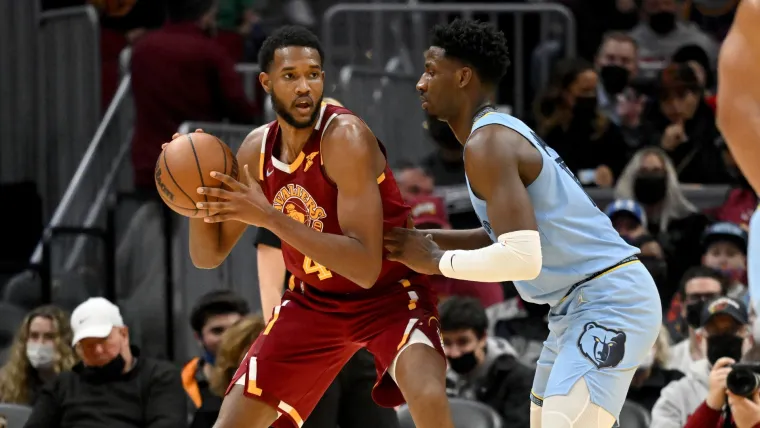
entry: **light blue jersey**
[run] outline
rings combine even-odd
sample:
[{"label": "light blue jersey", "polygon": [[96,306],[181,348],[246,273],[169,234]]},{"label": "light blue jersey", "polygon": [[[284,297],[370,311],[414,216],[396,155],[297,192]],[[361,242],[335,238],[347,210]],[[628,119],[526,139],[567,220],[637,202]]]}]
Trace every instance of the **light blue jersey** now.
[{"label": "light blue jersey", "polygon": [[[488,125],[505,126],[517,132],[533,144],[542,157],[543,165],[539,176],[526,188],[535,212],[542,250],[542,271],[535,280],[514,282],[523,300],[552,305],[549,315],[549,334],[537,363],[537,368],[530,399],[535,405],[542,406],[545,399],[553,396],[566,395],[581,378],[585,381],[592,402],[618,418],[636,369],[647,360],[658,335],[662,319],[662,311],[658,291],[650,274],[635,257],[639,250],[625,243],[613,227],[608,217],[599,210],[561,158],[521,121],[506,114],[491,112],[478,119],[473,126],[473,131]],[[470,190],[472,204],[486,231],[496,241],[486,209],[487,204]]]},{"label": "light blue jersey", "polygon": [[[474,123],[472,133],[484,126],[495,124],[507,127],[519,133],[535,146],[543,158],[543,166],[538,178],[526,188],[534,210],[540,236],[543,260],[541,273],[536,279],[528,281],[518,281],[514,283],[522,298],[530,302],[554,306],[566,295],[572,285],[594,274],[604,270],[639,252],[637,248],[628,245],[614,229],[608,217],[600,211],[556,152],[545,144],[532,130],[521,121],[511,116],[501,113],[492,112],[485,115]],[[473,207],[481,222],[493,241],[498,241],[490,225],[485,202],[477,197],[467,183]]]}]

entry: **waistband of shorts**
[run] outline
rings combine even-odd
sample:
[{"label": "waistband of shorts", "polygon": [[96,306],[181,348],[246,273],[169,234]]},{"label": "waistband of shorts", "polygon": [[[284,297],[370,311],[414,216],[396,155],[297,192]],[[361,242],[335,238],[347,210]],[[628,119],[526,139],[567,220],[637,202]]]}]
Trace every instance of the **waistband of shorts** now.
[{"label": "waistband of shorts", "polygon": [[612,271],[624,266],[632,263],[639,262],[638,256],[634,255],[629,257],[628,257],[609,267],[602,270],[596,272],[592,274],[586,278],[577,282],[571,286],[565,295],[560,301],[561,304],[575,289],[587,283]]},{"label": "waistband of shorts", "polygon": [[390,293],[394,291],[414,286],[421,286],[425,284],[426,277],[420,274],[414,273],[407,278],[382,284],[378,284],[369,289],[360,289],[354,292],[332,292],[323,290],[298,279],[291,275],[288,282],[288,290],[292,292],[300,292],[301,294],[314,296],[320,299],[342,301],[362,300]]}]

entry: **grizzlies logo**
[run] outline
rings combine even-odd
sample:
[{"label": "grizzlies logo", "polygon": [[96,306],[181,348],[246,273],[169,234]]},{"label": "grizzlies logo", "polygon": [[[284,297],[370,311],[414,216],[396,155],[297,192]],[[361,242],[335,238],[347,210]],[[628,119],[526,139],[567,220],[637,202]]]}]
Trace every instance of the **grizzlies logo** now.
[{"label": "grizzlies logo", "polygon": [[609,329],[594,322],[589,322],[585,326],[578,340],[578,347],[582,354],[594,364],[598,369],[607,368],[614,368],[621,362],[624,356],[626,337],[625,333],[620,331]]}]

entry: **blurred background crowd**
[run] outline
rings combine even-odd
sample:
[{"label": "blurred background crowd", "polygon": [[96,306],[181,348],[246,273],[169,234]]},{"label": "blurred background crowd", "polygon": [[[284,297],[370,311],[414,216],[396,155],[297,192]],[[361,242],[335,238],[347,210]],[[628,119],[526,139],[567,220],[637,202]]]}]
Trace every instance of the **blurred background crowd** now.
[{"label": "blurred background crowd", "polygon": [[[307,0],[0,0],[0,53],[13,60],[0,63],[0,137],[0,194],[4,203],[18,207],[0,214],[11,230],[0,253],[0,414],[15,428],[30,416],[27,427],[75,427],[86,414],[98,413],[102,421],[121,420],[124,427],[211,427],[226,385],[250,343],[263,328],[253,230],[248,231],[223,266],[209,272],[195,269],[188,258],[187,221],[166,212],[157,200],[152,172],[161,147],[174,133],[203,128],[236,149],[250,129],[274,118],[271,102],[258,86],[257,50],[269,32],[285,23],[307,26],[320,35],[325,47],[326,93],[363,117],[389,150],[389,160],[418,228],[479,228],[467,195],[460,145],[446,124],[428,118],[420,108],[415,88],[430,27],[458,16],[490,21],[506,32],[514,65],[499,88],[498,108],[527,122],[565,161],[625,240],[641,249],[641,259],[657,282],[665,322],[650,358],[636,373],[623,416],[635,414],[623,427],[723,427],[724,387],[711,382],[721,357],[751,361],[760,354],[752,349],[750,299],[747,290],[747,224],[758,203],[716,127],[717,55],[740,0],[508,0],[483,2]],[[440,277],[433,280],[441,298],[442,333],[450,368],[450,396],[485,403],[511,428],[529,427],[528,400],[536,359],[547,334],[546,307],[524,303],[510,283],[479,284]],[[75,335],[106,324],[114,330],[106,339],[72,345]],[[130,363],[140,369],[119,376]]]}]

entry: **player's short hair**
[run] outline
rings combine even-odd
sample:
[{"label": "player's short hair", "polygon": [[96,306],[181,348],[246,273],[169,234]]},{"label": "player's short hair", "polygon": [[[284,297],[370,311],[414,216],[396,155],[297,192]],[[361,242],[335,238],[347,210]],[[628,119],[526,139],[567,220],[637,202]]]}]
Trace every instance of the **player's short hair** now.
[{"label": "player's short hair", "polygon": [[216,0],[168,0],[166,6],[167,17],[172,22],[182,22],[195,21],[199,19],[211,9]]},{"label": "player's short hair", "polygon": [[685,297],[686,293],[686,287],[687,283],[696,278],[710,278],[716,280],[720,285],[720,294],[725,296],[729,287],[728,279],[719,271],[709,267],[703,266],[693,266],[685,272],[681,280],[679,291],[682,297]]},{"label": "player's short hair", "polygon": [[439,310],[441,329],[444,332],[463,330],[473,330],[477,337],[481,338],[485,336],[488,325],[488,318],[485,310],[478,299],[470,297],[459,297],[455,296],[446,300],[440,305]]},{"label": "player's short hair", "polygon": [[437,25],[432,31],[432,45],[443,49],[447,57],[456,59],[473,68],[484,83],[496,85],[504,77],[510,64],[507,41],[503,33],[489,23],[485,23],[469,20],[464,20],[457,18],[452,23]]},{"label": "player's short hair", "polygon": [[321,44],[317,36],[305,27],[294,25],[280,27],[265,40],[260,49],[258,58],[261,69],[266,72],[272,64],[276,50],[286,47],[293,46],[313,48],[318,51],[320,58],[320,65],[324,60],[324,52]]},{"label": "player's short hair", "polygon": [[248,303],[240,296],[236,293],[230,290],[215,290],[201,296],[196,303],[191,313],[190,320],[191,328],[199,335],[209,319],[214,316],[235,313],[244,316],[250,312]]}]

